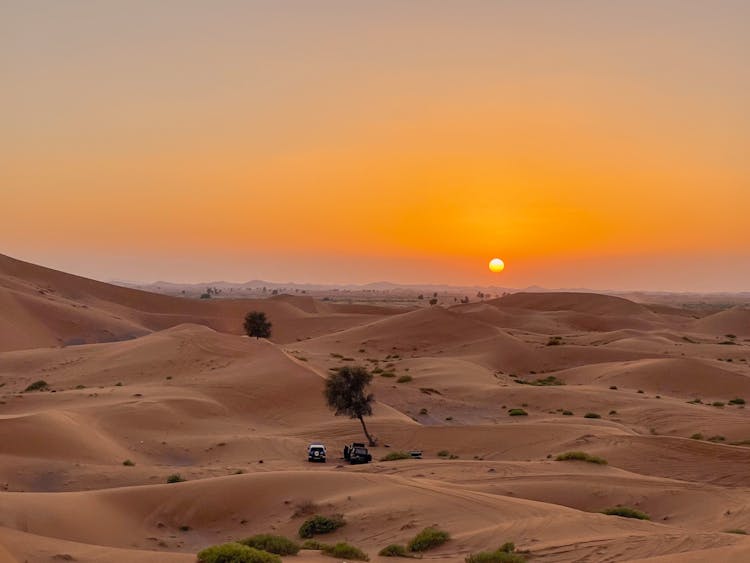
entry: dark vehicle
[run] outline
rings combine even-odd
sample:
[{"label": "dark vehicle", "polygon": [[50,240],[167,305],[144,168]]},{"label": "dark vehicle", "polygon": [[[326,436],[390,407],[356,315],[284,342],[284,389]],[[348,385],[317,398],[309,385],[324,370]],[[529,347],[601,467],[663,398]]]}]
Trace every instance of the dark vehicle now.
[{"label": "dark vehicle", "polygon": [[352,464],[362,464],[372,462],[372,457],[364,443],[355,442],[344,447],[344,459]]},{"label": "dark vehicle", "polygon": [[325,463],[326,461],[326,450],[324,444],[310,444],[308,447],[308,462],[315,462],[317,461]]}]

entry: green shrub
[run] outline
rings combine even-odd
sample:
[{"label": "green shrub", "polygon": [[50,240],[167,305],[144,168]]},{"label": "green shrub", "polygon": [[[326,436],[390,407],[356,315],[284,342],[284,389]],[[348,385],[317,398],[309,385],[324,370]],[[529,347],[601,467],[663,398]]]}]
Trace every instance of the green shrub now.
[{"label": "green shrub", "polygon": [[627,507],[616,507],[608,509],[602,511],[603,514],[623,517],[644,520],[650,520],[650,517],[645,513],[635,509]]},{"label": "green shrub", "polygon": [[584,418],[593,419],[600,419],[601,417],[602,416],[597,413],[593,413],[589,412],[584,415]]},{"label": "green shrub", "polygon": [[509,416],[528,416],[528,414],[524,409],[518,408],[513,408],[508,411]]},{"label": "green shrub", "polygon": [[689,438],[696,440],[703,440],[704,438],[703,434],[699,433],[695,433]]},{"label": "green shrub", "polygon": [[198,553],[197,558],[199,563],[281,563],[281,558],[276,555],[237,543],[227,543],[210,547],[203,550]]},{"label": "green shrub", "polygon": [[168,476],[166,482],[169,483],[176,483],[183,482],[186,480],[180,474],[176,473]]},{"label": "green shrub", "polygon": [[389,557],[411,557],[405,546],[397,544],[390,544],[379,551],[378,556]]},{"label": "green shrub", "polygon": [[325,544],[313,539],[309,539],[304,541],[301,545],[301,549],[306,550],[321,550]]},{"label": "green shrub", "polygon": [[550,375],[544,378],[540,378],[533,381],[528,381],[520,379],[515,379],[514,382],[521,384],[537,386],[560,386],[565,385],[565,382],[559,379],[555,376]]},{"label": "green shrub", "polygon": [[725,403],[720,401],[717,401],[712,403],[712,406],[717,407],[724,407],[725,405]]},{"label": "green shrub", "polygon": [[380,461],[393,461],[407,459],[411,459],[411,455],[409,453],[401,451],[395,451],[389,453],[385,456],[380,459]]},{"label": "green shrub", "polygon": [[738,398],[740,397],[736,398],[735,398],[728,401],[730,405],[745,405],[746,403],[746,401],[742,398]]},{"label": "green shrub", "polygon": [[346,522],[341,514],[335,514],[328,517],[326,516],[316,515],[309,518],[299,527],[299,536],[302,538],[311,538],[317,534],[324,534],[332,532],[345,525]]},{"label": "green shrub", "polygon": [[382,371],[380,374],[381,377],[388,378],[393,378],[395,377],[395,373],[391,371]]},{"label": "green shrub", "polygon": [[558,455],[555,459],[558,461],[583,461],[596,464],[604,465],[608,464],[606,460],[600,457],[594,456],[584,452],[580,451],[570,451]]},{"label": "green shrub", "polygon": [[562,415],[567,416],[573,416],[574,413],[572,411],[568,410],[563,410],[562,413]]},{"label": "green shrub", "polygon": [[398,383],[407,383],[412,381],[414,379],[409,375],[402,375],[395,381]]},{"label": "green shrub", "polygon": [[241,544],[271,553],[284,556],[287,555],[295,555],[300,551],[300,546],[295,542],[283,536],[268,534],[260,534],[240,540]]},{"label": "green shrub", "polygon": [[711,442],[723,442],[725,441],[725,437],[720,435],[716,435],[708,438],[707,440]]},{"label": "green shrub", "polygon": [[49,386],[47,382],[43,380],[39,380],[32,383],[27,386],[24,392],[30,392],[48,390]]},{"label": "green shrub", "polygon": [[122,462],[123,467],[124,466],[131,466],[129,467],[135,466],[135,462],[129,459],[127,459]]},{"label": "green shrub", "polygon": [[329,556],[342,559],[350,559],[364,561],[369,561],[369,556],[360,549],[345,542],[340,542],[332,545],[323,544],[321,549],[323,553]]},{"label": "green shrub", "polygon": [[525,556],[519,553],[512,552],[512,553],[499,550],[492,552],[482,552],[470,555],[465,558],[465,563],[525,563],[527,560]]},{"label": "green shrub", "polygon": [[448,533],[435,527],[429,527],[424,529],[411,540],[407,546],[409,551],[414,552],[421,552],[438,547],[446,542],[450,537]]},{"label": "green shrub", "polygon": [[743,535],[748,535],[747,531],[743,529],[729,529],[724,531],[726,532],[724,533],[729,533]]}]

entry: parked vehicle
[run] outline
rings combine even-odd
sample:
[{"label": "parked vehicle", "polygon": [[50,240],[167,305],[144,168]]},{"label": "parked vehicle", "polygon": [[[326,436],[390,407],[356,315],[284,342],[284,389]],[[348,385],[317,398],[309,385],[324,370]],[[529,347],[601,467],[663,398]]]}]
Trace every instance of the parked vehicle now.
[{"label": "parked vehicle", "polygon": [[326,449],[324,445],[319,443],[313,443],[308,446],[308,462],[326,462]]},{"label": "parked vehicle", "polygon": [[372,457],[364,443],[355,442],[344,447],[344,459],[352,464],[362,464],[372,462]]}]

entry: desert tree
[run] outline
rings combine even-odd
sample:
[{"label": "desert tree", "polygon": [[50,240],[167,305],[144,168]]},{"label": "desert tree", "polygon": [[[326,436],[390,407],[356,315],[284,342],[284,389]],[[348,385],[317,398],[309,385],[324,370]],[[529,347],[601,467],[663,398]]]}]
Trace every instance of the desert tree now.
[{"label": "desert tree", "polygon": [[328,405],[336,415],[345,415],[359,419],[366,437],[370,446],[375,446],[376,442],[367,429],[363,417],[372,415],[372,404],[375,395],[367,392],[373,377],[365,368],[358,366],[343,366],[329,376],[326,382],[324,394]]},{"label": "desert tree", "polygon": [[269,338],[271,335],[271,330],[272,324],[267,318],[264,312],[252,311],[245,316],[244,327],[246,334],[251,337],[262,338]]}]

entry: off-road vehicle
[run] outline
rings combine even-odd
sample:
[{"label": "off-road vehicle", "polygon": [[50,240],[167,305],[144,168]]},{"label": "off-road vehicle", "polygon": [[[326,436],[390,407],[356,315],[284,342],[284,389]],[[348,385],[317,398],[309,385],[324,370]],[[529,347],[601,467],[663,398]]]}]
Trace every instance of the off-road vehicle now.
[{"label": "off-road vehicle", "polygon": [[308,462],[326,462],[326,449],[324,445],[319,443],[313,443],[308,446]]}]

